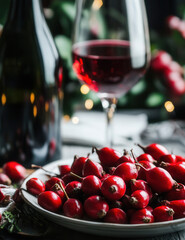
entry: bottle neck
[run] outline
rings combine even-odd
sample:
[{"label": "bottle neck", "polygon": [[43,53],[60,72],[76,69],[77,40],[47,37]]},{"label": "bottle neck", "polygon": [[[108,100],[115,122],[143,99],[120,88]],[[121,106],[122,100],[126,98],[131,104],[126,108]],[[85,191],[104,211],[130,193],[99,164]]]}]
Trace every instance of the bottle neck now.
[{"label": "bottle neck", "polygon": [[34,25],[40,27],[38,26],[43,24],[42,23],[44,17],[42,7],[41,0],[11,0],[11,2],[8,17],[7,21],[7,25],[11,27],[18,28],[30,27],[30,25]]}]

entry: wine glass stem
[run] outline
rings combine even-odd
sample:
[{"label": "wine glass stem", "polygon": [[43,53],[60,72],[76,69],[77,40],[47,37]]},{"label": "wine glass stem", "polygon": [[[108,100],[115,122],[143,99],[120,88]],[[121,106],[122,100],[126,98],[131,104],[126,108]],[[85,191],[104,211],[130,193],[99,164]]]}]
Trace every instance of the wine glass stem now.
[{"label": "wine glass stem", "polygon": [[113,126],[112,122],[115,110],[116,110],[117,100],[116,98],[102,98],[101,101],[103,108],[106,114],[107,123],[106,134],[106,146],[108,147],[112,147],[113,145],[113,133],[112,124]]}]

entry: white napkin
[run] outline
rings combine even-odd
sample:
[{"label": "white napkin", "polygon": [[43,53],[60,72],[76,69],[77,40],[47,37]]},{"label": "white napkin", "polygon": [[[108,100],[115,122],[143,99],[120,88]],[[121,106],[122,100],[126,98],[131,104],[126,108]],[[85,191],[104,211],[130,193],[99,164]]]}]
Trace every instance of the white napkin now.
[{"label": "white napkin", "polygon": [[142,141],[143,139],[143,144],[146,145],[149,143],[156,142],[161,144],[165,146],[168,150],[168,151],[173,153],[179,155],[185,156],[185,123],[184,121],[176,120],[166,120],[168,121],[164,121],[156,123],[151,124],[145,129],[141,135]]},{"label": "white napkin", "polygon": [[[67,143],[71,143],[80,145],[101,146],[106,145],[106,118],[104,112],[96,112],[93,111],[89,112],[78,112],[73,116],[78,118],[79,120],[78,124],[75,124],[71,121],[65,122],[67,121],[63,120],[62,125],[62,134],[63,142]],[[135,115],[120,113],[116,113],[113,120],[113,139],[114,145],[123,145],[128,138],[134,139],[138,139],[141,132],[147,127],[148,123],[146,114],[139,114]]]},{"label": "white napkin", "polygon": [[[4,211],[10,211],[14,208],[15,204],[15,203],[12,199],[8,205],[4,207],[0,207],[0,214],[2,215]],[[16,190],[15,188],[10,188],[12,187],[8,188],[10,187],[6,188],[1,188],[1,191],[4,193],[2,194],[9,195],[12,197],[14,194]]]}]

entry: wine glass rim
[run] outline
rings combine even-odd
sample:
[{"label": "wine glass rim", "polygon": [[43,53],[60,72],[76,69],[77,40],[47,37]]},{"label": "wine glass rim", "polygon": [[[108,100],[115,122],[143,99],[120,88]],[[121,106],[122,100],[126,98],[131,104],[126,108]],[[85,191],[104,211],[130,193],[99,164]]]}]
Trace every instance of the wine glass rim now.
[{"label": "wine glass rim", "polygon": [[[130,45],[129,41],[125,40],[115,39],[99,39],[95,40],[90,40],[79,42],[74,43],[72,47],[72,51],[75,52],[75,48],[76,49],[81,46],[97,45],[95,46],[100,45],[100,47],[103,42],[104,46],[106,45],[110,45],[108,46],[112,45],[115,46],[115,44],[120,44],[127,47],[128,46]],[[111,56],[103,56],[93,55],[89,55],[87,56],[87,54],[80,53],[79,55],[82,56],[86,56],[88,59],[88,57],[91,58],[97,59],[102,58],[102,59],[105,58],[105,59],[112,58]],[[118,59],[123,58],[123,56],[114,56],[114,58],[116,57]]]},{"label": "wine glass rim", "polygon": [[[82,46],[97,45],[95,46],[100,45],[100,47],[103,42],[104,46],[106,45],[111,45],[115,46],[115,44],[120,44],[125,47],[126,47],[130,46],[130,42],[128,40],[112,39],[99,39],[95,40],[88,40],[74,43],[72,47],[72,51],[73,53],[78,52],[78,47]],[[104,56],[92,55],[88,55],[85,53],[78,53],[78,55],[82,57],[84,56],[88,58],[99,59],[99,58],[104,59],[104,58],[107,59],[112,58],[112,56]],[[120,55],[121,56],[114,56],[114,58],[121,59],[123,59],[124,56]],[[133,56],[132,54],[132,57],[139,57],[139,55],[137,56]]]},{"label": "wine glass rim", "polygon": [[124,46],[128,46],[130,45],[129,40],[113,39],[96,39],[94,40],[79,41],[75,43],[74,43],[72,47],[73,48],[77,46],[80,46],[86,44],[84,45],[89,45],[93,43],[96,44],[100,44],[104,43],[105,45],[107,44],[111,45],[110,44],[114,45],[115,43],[119,44],[120,43],[126,45]]}]

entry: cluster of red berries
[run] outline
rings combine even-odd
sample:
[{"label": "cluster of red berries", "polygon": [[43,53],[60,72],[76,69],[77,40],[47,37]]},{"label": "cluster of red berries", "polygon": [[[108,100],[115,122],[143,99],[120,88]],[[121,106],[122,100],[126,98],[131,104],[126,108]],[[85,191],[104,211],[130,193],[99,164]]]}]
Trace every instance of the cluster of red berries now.
[{"label": "cluster of red berries", "polygon": [[151,64],[151,68],[158,74],[163,77],[165,81],[165,85],[167,86],[171,93],[172,94],[176,96],[180,96],[184,94],[185,92],[185,81],[183,77],[184,71],[183,67],[177,63],[177,62],[172,59],[171,55],[164,51],[158,51],[152,59]]},{"label": "cluster of red berries", "polygon": [[169,16],[166,21],[167,25],[167,27],[171,30],[179,32],[184,39],[185,37],[185,21],[180,19],[179,17],[175,16]]},{"label": "cluster of red berries", "polygon": [[125,150],[123,156],[111,148],[105,147],[99,150],[93,147],[93,152],[97,153],[100,163],[90,160],[89,157],[75,157],[74,162],[70,165],[59,165],[60,177],[52,177],[44,183],[39,178],[32,178],[28,180],[26,184],[28,192],[38,197],[38,204],[42,207],[50,211],[62,214],[68,217],[92,220],[123,224],[127,223],[134,224],[138,224],[167,221],[185,217],[185,158],[181,156],[170,154],[164,146],[154,143],[145,147],[139,146],[146,152],[135,158],[133,151],[129,155]]},{"label": "cluster of red berries", "polygon": [[[5,163],[3,167],[3,172],[0,173],[0,205],[4,206],[8,204],[10,201],[10,196],[4,193],[2,189],[5,188],[13,183],[17,183],[24,179],[26,176],[26,169],[20,164],[14,161],[10,161],[10,162]],[[2,220],[2,216],[0,213],[0,221]]]}]

